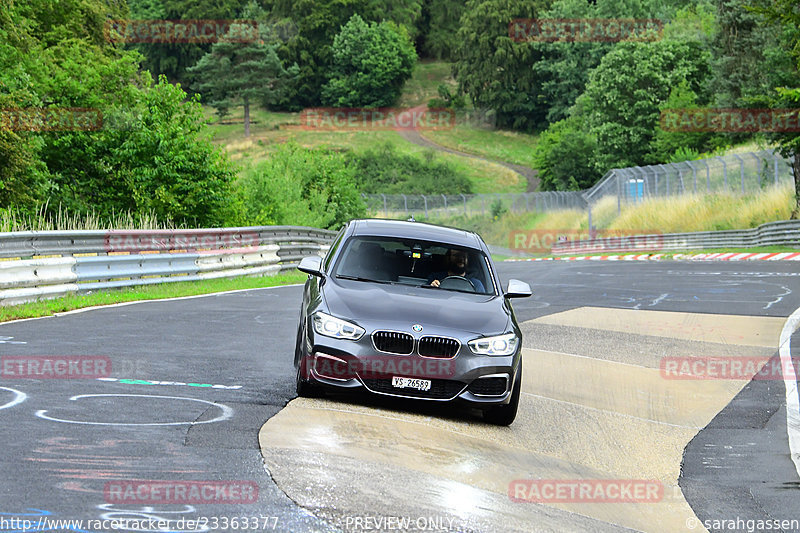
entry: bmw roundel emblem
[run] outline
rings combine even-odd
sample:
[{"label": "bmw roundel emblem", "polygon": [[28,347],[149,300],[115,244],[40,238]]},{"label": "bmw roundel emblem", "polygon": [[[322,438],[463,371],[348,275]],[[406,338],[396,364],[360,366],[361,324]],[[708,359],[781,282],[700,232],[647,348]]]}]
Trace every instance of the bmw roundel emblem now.
[{"label": "bmw roundel emblem", "polygon": [[417,332],[421,332],[423,330],[423,326],[419,324],[414,324],[412,327],[413,331]]}]

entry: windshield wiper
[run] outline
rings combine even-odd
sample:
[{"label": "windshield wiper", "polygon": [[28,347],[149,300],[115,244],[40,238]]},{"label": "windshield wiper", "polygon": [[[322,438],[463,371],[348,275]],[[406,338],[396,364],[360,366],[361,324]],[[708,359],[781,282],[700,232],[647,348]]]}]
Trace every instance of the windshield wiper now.
[{"label": "windshield wiper", "polygon": [[369,282],[383,284],[394,284],[394,282],[388,281],[384,281],[371,279],[362,277],[345,275],[336,275],[337,280],[338,279],[352,280],[354,281]]},{"label": "windshield wiper", "polygon": [[489,294],[479,292],[453,288],[446,288],[436,287],[429,284],[425,284],[423,285],[418,285],[417,287],[421,288],[441,290],[447,291],[458,292],[468,294],[474,294],[486,296]]}]

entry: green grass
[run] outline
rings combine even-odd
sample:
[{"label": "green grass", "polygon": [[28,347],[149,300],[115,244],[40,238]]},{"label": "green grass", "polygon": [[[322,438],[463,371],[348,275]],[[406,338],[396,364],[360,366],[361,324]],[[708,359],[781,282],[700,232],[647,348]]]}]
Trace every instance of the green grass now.
[{"label": "green grass", "polygon": [[518,132],[502,130],[494,130],[472,127],[468,125],[458,124],[454,128],[428,131],[422,132],[425,137],[443,146],[490,159],[508,162],[525,166],[535,168],[533,154],[537,139],[536,136]]},{"label": "green grass", "polygon": [[[416,145],[404,139],[395,131],[320,131],[301,129],[299,113],[280,113],[261,110],[251,110],[251,118],[257,121],[251,127],[251,135],[248,139],[243,136],[242,110],[238,108],[226,121],[240,121],[236,124],[211,123],[208,132],[214,143],[225,148],[232,160],[245,167],[262,161],[281,144],[292,141],[309,148],[325,147],[337,151],[352,150],[358,154],[386,143],[392,144],[397,153],[410,155],[422,159],[430,149]],[[495,192],[523,192],[527,186],[524,179],[516,173],[498,164],[450,154],[437,152],[434,157],[448,163],[470,180],[476,193]],[[213,110],[206,110],[208,116],[214,119]]]},{"label": "green grass", "polygon": [[245,277],[187,282],[178,282],[136,287],[129,287],[113,290],[95,292],[87,294],[73,294],[60,298],[0,307],[0,322],[21,319],[47,316],[76,309],[142,300],[153,300],[205,294],[236,290],[268,287],[298,283],[303,283],[308,277],[304,274],[292,272],[291,273],[260,277]]},{"label": "green grass", "polygon": [[[244,138],[243,107],[233,108],[231,115],[220,121],[211,107],[203,107],[211,123],[205,134],[217,145],[223,147],[232,160],[244,167],[263,161],[281,144],[292,141],[309,148],[325,147],[335,150],[350,150],[360,153],[385,143],[392,143],[397,153],[422,158],[431,150],[406,141],[397,131],[327,131],[302,129],[301,114],[269,111],[251,107],[251,136]],[[436,142],[441,142],[432,135],[442,133],[442,145],[496,160],[507,161],[530,166],[529,150],[536,137],[510,132],[496,132],[459,125],[452,130],[437,132],[422,132]],[[470,180],[476,193],[502,192],[523,192],[528,188],[525,179],[511,170],[490,161],[437,152],[436,158],[448,163]],[[406,108],[427,104],[430,99],[438,96],[438,85],[445,83],[455,90],[455,83],[450,74],[450,64],[439,61],[423,61],[416,66],[411,79],[407,81],[397,107]]]},{"label": "green grass", "polygon": [[451,64],[439,61],[424,61],[417,64],[411,78],[406,83],[403,89],[403,93],[398,103],[398,107],[415,107],[423,104],[427,104],[430,99],[438,97],[438,86],[443,83],[449,86],[451,93],[455,92],[456,83],[451,74]]}]

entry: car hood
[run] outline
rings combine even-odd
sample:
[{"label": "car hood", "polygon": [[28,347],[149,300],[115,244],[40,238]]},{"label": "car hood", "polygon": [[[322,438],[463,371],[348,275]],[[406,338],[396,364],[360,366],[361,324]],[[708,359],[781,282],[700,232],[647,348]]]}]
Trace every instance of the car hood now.
[{"label": "car hood", "polygon": [[508,330],[510,316],[502,297],[464,293],[445,290],[421,288],[407,285],[391,285],[345,280],[329,280],[322,290],[327,309],[333,315],[352,320],[368,328],[391,328],[409,332],[412,324],[420,324],[430,332],[450,330],[486,335],[502,333]]}]

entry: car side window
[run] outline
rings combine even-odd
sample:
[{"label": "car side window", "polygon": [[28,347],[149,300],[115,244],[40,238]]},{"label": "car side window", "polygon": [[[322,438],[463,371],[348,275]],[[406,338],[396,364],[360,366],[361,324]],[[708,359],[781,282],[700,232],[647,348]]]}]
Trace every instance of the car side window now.
[{"label": "car side window", "polygon": [[324,263],[325,272],[329,272],[330,263],[336,252],[336,251],[341,243],[343,236],[345,232],[345,228],[342,228],[330,248],[325,258]]}]

